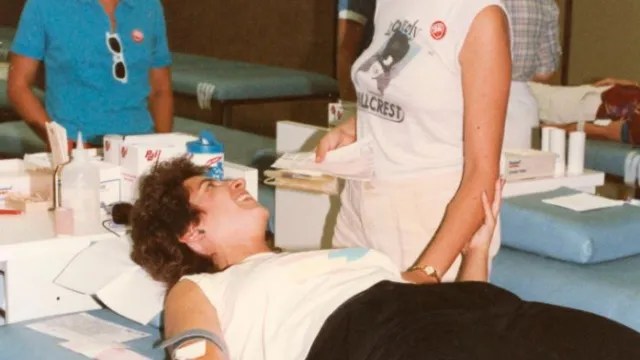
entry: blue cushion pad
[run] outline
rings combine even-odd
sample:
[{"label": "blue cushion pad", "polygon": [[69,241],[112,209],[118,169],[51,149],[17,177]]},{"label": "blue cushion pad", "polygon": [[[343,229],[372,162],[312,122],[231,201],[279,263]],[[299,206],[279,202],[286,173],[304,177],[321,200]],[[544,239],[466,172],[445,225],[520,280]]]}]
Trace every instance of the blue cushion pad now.
[{"label": "blue cushion pad", "polygon": [[575,308],[604,316],[640,331],[640,270],[640,255],[603,263],[586,265],[569,263],[503,247],[493,261],[491,282],[513,292],[525,300],[542,302]]},{"label": "blue cushion pad", "polygon": [[[52,337],[26,327],[28,323],[41,321],[40,319],[28,322],[0,326],[0,359],[16,359],[81,360],[88,358],[60,346],[65,340]],[[150,334],[150,336],[131,341],[125,343],[130,349],[152,359],[165,359],[164,351],[153,347],[161,338],[159,329],[149,326],[142,326],[124,318],[109,310],[103,309],[88,312],[93,316]]]},{"label": "blue cushion pad", "polygon": [[212,95],[213,99],[222,101],[259,99],[296,96],[304,96],[337,93],[337,83],[335,79],[325,75],[299,70],[255,64],[237,61],[222,60],[217,58],[179,53],[173,53],[172,76],[173,88],[176,92],[197,95],[197,88],[199,83],[209,83],[215,85],[215,90]]},{"label": "blue cushion pad", "polygon": [[564,187],[553,191],[505,199],[501,214],[502,243],[510,247],[562,260],[579,263],[593,263],[615,259],[640,253],[640,242],[638,238],[640,231],[640,207],[626,205],[584,212],[578,212],[545,203],[541,200],[560,196],[574,194],[578,192]]},{"label": "blue cushion pad", "polygon": [[637,150],[630,145],[611,141],[587,140],[585,150],[585,167],[591,169],[597,170],[605,173],[625,177],[625,161],[628,154]]}]

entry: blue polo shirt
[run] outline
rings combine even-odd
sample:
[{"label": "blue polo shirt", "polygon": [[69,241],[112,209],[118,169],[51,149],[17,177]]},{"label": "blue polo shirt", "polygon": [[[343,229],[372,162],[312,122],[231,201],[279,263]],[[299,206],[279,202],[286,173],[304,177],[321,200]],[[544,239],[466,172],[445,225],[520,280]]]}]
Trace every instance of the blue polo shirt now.
[{"label": "blue polo shirt", "polygon": [[153,68],[168,67],[171,62],[167,41],[164,15],[160,0],[121,0],[115,11],[116,26],[115,30],[121,41],[127,79],[126,83],[117,80],[113,72],[114,56],[107,44],[107,33],[111,32],[110,20],[97,0],[28,0],[21,15],[20,22],[11,49],[14,53],[45,62],[46,78],[45,106],[50,117],[65,127],[70,138],[74,139],[78,131],[82,131],[87,141],[99,143],[103,134],[138,134],[152,132],[154,128],[147,101],[150,90],[149,71]]}]

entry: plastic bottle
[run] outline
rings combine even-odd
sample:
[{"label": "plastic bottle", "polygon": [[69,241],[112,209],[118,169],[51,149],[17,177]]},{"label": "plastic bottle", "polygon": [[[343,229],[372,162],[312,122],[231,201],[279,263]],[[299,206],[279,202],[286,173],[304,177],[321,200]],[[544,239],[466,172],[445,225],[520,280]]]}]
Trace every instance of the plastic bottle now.
[{"label": "plastic bottle", "polygon": [[224,169],[223,165],[224,161],[224,148],[223,144],[219,142],[211,132],[207,131],[202,131],[198,140],[192,141],[187,143],[187,151],[191,156],[191,160],[195,165],[206,166],[208,170],[206,171],[205,176],[213,179],[222,180],[224,179]]},{"label": "plastic bottle", "polygon": [[72,152],[72,160],[63,167],[61,174],[61,183],[60,188],[61,194],[61,206],[71,212],[73,235],[85,235],[99,232],[100,226],[100,201],[99,197],[100,185],[100,179],[99,168],[90,161],[88,153],[84,147],[81,133],[79,131],[77,140],[76,147]]}]

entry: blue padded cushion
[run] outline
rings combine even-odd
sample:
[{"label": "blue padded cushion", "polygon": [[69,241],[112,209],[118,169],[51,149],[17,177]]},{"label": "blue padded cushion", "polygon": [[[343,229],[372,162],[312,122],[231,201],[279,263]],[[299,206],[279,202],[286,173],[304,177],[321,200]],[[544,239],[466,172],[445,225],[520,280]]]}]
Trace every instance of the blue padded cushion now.
[{"label": "blue padded cushion", "polygon": [[591,140],[587,140],[585,150],[585,167],[591,169],[597,170],[605,173],[625,177],[625,160],[628,154],[637,150],[632,147],[631,145],[612,141]]},{"label": "blue padded cushion", "polygon": [[541,200],[560,196],[574,194],[578,192],[564,187],[553,191],[514,197],[505,199],[501,212],[502,234],[502,244],[514,248],[561,260],[578,263],[595,263],[640,254],[640,242],[637,237],[640,232],[640,207],[625,204],[620,206],[584,212],[578,212],[545,203]]},{"label": "blue padded cushion", "polygon": [[[66,341],[30,329],[24,326],[28,323],[41,321],[42,319],[22,323],[0,326],[0,359],[36,359],[59,360],[87,360],[84,356],[58,345]],[[142,326],[106,309],[87,312],[90,314],[108,321],[150,334],[146,337],[124,343],[132,350],[151,359],[165,359],[165,352],[161,349],[153,347],[161,341],[161,335],[158,329],[150,326]]]},{"label": "blue padded cushion", "polygon": [[172,53],[172,80],[174,92],[196,95],[198,83],[204,82],[216,85],[212,97],[218,101],[259,99],[296,96],[304,96],[337,93],[337,81],[329,76],[305,71],[236,61],[222,60],[218,58],[178,53]]},{"label": "blue padded cushion", "polygon": [[[555,260],[516,250],[503,247],[493,261],[491,282],[513,292],[525,300],[542,302],[575,308],[595,313],[619,322],[640,332],[640,270],[640,255],[597,264],[576,264]],[[540,233],[540,238],[545,237]]]}]

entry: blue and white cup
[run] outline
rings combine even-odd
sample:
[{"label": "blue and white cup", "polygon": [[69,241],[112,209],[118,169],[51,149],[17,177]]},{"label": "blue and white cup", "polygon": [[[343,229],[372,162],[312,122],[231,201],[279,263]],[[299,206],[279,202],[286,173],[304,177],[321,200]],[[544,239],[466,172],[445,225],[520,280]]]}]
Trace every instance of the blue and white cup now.
[{"label": "blue and white cup", "polygon": [[204,166],[207,168],[205,176],[209,178],[220,180],[224,180],[224,148],[223,144],[219,142],[211,132],[207,131],[202,131],[198,140],[192,141],[187,143],[187,150],[191,157],[191,161],[195,164],[200,166]]}]

